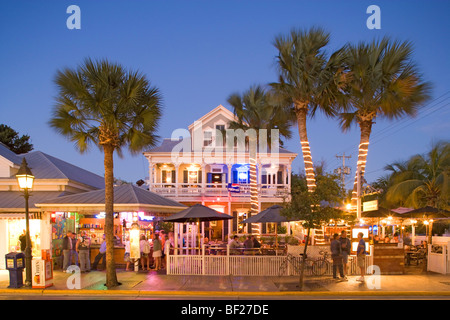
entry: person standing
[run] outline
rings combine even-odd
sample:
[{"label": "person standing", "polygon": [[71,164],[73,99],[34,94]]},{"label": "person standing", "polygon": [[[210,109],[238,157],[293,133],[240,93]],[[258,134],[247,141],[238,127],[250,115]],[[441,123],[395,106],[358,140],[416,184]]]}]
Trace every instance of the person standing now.
[{"label": "person standing", "polygon": [[94,260],[92,268],[94,269],[92,270],[97,270],[97,266],[101,259],[102,259],[102,266],[103,270],[106,269],[106,236],[107,235],[103,234],[103,242],[102,242],[100,247],[99,252],[96,256]]},{"label": "person standing", "polygon": [[366,248],[366,244],[363,238],[364,235],[361,231],[359,234],[358,232],[358,237],[359,241],[357,249],[357,265],[360,269],[361,275],[361,277],[357,279],[357,281],[364,282],[365,270],[364,271],[365,264]]},{"label": "person standing", "polygon": [[162,245],[157,234],[154,235],[153,246],[153,256],[155,263],[155,270],[157,271],[161,269]]},{"label": "person standing", "polygon": [[124,260],[126,263],[126,271],[130,271],[130,265],[132,261],[130,256],[131,254],[131,245],[128,235],[125,241],[125,247]]},{"label": "person standing", "polygon": [[[149,242],[146,239],[145,235],[141,235],[140,241],[139,243],[140,247],[141,259],[141,266],[144,271],[146,270],[150,270],[149,260],[150,260],[149,256],[151,249]],[[145,269],[145,268],[145,261],[146,259],[147,269]]]},{"label": "person standing", "polygon": [[67,231],[66,235],[63,239],[63,243],[62,247],[63,253],[63,272],[66,272],[67,268],[70,266],[71,262],[71,254],[73,246],[72,241],[72,233],[71,231]]},{"label": "person standing", "polygon": [[342,280],[347,281],[348,281],[347,274],[348,276],[348,256],[350,255],[351,249],[351,245],[350,241],[347,237],[347,233],[346,230],[341,230],[341,235],[339,240],[341,244],[341,251],[343,263],[344,279]]},{"label": "person standing", "polygon": [[72,233],[72,247],[70,260],[72,265],[72,260],[73,258],[73,263],[77,266],[79,266],[78,261],[78,253],[76,248],[77,244],[77,238],[76,233]]},{"label": "person standing", "polygon": [[332,239],[330,247],[331,251],[331,255],[333,262],[333,279],[337,280],[341,280],[337,276],[337,269],[339,269],[340,276],[343,280],[344,279],[343,266],[343,261],[341,251],[341,244],[339,240],[339,236],[336,232],[333,236],[333,241]]},{"label": "person standing", "polygon": [[78,253],[79,258],[80,262],[80,266],[81,272],[90,272],[90,239],[86,232],[87,231],[82,231],[77,241],[76,246],[76,250]]},{"label": "person standing", "polygon": [[26,246],[26,230],[23,230],[23,232],[19,237],[20,246],[20,250],[21,252],[25,252]]}]

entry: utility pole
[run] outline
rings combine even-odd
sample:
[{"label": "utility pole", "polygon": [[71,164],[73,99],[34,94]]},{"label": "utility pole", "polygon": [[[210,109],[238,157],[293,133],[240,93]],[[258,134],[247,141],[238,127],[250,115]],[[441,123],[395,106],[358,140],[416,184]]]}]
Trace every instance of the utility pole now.
[{"label": "utility pole", "polygon": [[341,175],[342,182],[342,186],[344,193],[344,197],[345,195],[345,176],[350,174],[350,167],[345,166],[345,160],[351,158],[351,154],[350,156],[346,156],[344,151],[343,155],[336,155],[336,158],[341,159],[342,157],[342,167],[340,167],[334,170],[334,173],[340,175]]},{"label": "utility pole", "polygon": [[357,168],[357,212],[357,220],[359,221],[361,218],[361,165],[358,165]]}]

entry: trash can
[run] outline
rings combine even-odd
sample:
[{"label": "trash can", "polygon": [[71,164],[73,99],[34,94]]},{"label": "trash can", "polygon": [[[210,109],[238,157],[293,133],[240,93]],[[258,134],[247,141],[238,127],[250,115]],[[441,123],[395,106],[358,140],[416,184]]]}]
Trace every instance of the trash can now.
[{"label": "trash can", "polygon": [[23,270],[25,267],[25,255],[20,252],[12,252],[5,255],[6,263],[6,269],[9,270],[10,282],[9,288],[19,288],[23,286]]}]

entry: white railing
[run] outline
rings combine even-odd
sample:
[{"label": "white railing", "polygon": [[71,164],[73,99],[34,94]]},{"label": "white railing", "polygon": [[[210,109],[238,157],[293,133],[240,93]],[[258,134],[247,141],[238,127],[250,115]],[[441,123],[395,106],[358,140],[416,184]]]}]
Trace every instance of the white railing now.
[{"label": "white railing", "polygon": [[442,274],[450,274],[450,256],[448,250],[450,243],[449,241],[448,244],[444,244],[440,245],[441,250],[438,252],[432,252],[433,245],[428,245],[428,253],[427,270],[430,271]]},{"label": "white railing", "polygon": [[[237,255],[231,255],[229,246],[222,250],[222,256],[218,250],[218,255],[208,254],[205,245],[201,250],[197,248],[198,254],[191,255],[167,254],[167,275],[223,275],[246,276],[294,276],[299,275],[299,270],[290,263],[286,262],[286,255],[255,255],[251,254]],[[307,252],[308,258],[313,260],[321,257],[320,251],[329,251],[328,246],[309,246]],[[356,257],[350,255],[348,267],[348,275],[354,275],[359,274],[359,269],[356,264]],[[373,255],[367,255],[365,261],[365,270],[368,266],[373,265]],[[324,275],[328,276],[332,275],[332,262],[330,258]],[[291,249],[287,251],[294,255],[295,265],[299,266],[301,261],[301,256],[295,255]],[[309,266],[304,269],[306,276],[314,276],[313,268]],[[301,253],[303,253],[303,247],[297,247]],[[283,264],[286,266],[281,273],[280,270]]]},{"label": "white railing", "polygon": [[[188,197],[197,196],[226,197],[229,195],[232,197],[250,197],[250,187],[248,184],[240,185],[239,192],[229,192],[227,185],[223,183],[219,184],[213,184],[209,183],[204,185],[200,184],[172,183],[156,183],[151,185],[150,191],[169,197]],[[258,192],[261,197],[271,198],[276,197],[285,197],[289,195],[289,185],[278,184],[276,185],[258,185]]]}]

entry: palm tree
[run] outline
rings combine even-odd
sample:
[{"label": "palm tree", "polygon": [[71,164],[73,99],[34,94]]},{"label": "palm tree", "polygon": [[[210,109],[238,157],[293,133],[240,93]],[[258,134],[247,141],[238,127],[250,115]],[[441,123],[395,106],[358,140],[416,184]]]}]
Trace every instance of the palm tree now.
[{"label": "palm tree", "polygon": [[[410,42],[392,41],[386,37],[379,41],[374,41],[368,44],[362,42],[357,45],[347,45],[345,52],[350,77],[346,95],[347,101],[346,107],[351,108],[350,112],[345,111],[340,114],[341,128],[346,132],[354,123],[360,127],[360,139],[358,159],[357,163],[360,170],[361,182],[364,176],[370,137],[373,123],[377,117],[392,119],[397,119],[403,116],[415,116],[419,107],[429,99],[430,84],[423,81],[422,76],[411,59],[412,51],[412,46]],[[352,205],[356,208],[357,192],[357,177],[355,177],[352,199]]]},{"label": "palm tree", "polygon": [[390,186],[387,191],[386,198],[389,204],[418,208],[426,206],[442,209],[450,209],[450,142],[440,142],[435,144],[427,154],[423,155],[416,155],[412,157],[405,163],[396,163],[386,166],[385,169],[391,171],[390,178]]},{"label": "palm tree", "polygon": [[297,118],[299,134],[308,186],[308,190],[312,192],[316,186],[314,168],[307,133],[306,123],[308,116],[313,117],[317,110],[321,110],[327,117],[336,115],[335,108],[339,103],[343,108],[345,103],[341,99],[346,80],[346,74],[342,58],[341,50],[336,51],[328,59],[324,47],[329,43],[330,35],[321,28],[312,28],[308,30],[292,29],[287,36],[280,35],[275,38],[274,45],[279,51],[276,61],[277,68],[279,73],[279,81],[270,85],[279,96],[292,104]]},{"label": "palm tree", "polygon": [[57,72],[54,80],[58,90],[56,101],[49,124],[59,133],[65,136],[74,143],[77,150],[81,153],[86,152],[91,144],[96,145],[104,154],[105,182],[105,229],[107,249],[106,253],[107,265],[106,284],[108,288],[119,285],[115,269],[113,244],[114,228],[113,210],[114,202],[113,185],[114,181],[113,168],[113,155],[115,151],[122,157],[122,148],[127,147],[132,154],[138,154],[145,146],[155,146],[157,139],[155,133],[161,114],[161,99],[158,89],[151,86],[145,76],[138,72],[125,70],[121,65],[112,63],[105,60],[93,61],[88,58],[76,69],[67,68]]},{"label": "palm tree", "polygon": [[248,130],[254,130],[252,134],[248,134],[249,140],[249,160],[250,182],[251,204],[251,216],[255,215],[259,213],[258,194],[256,168],[258,139],[260,130],[267,130],[267,144],[270,148],[272,138],[271,133],[271,129],[277,129],[279,134],[279,138],[283,137],[289,139],[291,136],[290,126],[293,119],[292,114],[284,105],[278,102],[272,94],[260,86],[253,86],[242,94],[236,93],[229,95],[228,102],[234,109],[234,113],[238,121],[233,121],[229,123],[229,129],[241,129],[246,132],[251,132]]}]

